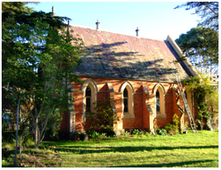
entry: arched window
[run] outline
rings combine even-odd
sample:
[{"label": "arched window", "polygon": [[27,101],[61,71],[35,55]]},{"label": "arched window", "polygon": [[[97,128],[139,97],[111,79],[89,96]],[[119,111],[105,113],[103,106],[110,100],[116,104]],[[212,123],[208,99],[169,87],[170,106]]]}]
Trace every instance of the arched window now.
[{"label": "arched window", "polygon": [[87,86],[86,90],[85,94],[86,92],[86,113],[92,112],[91,111],[91,90],[89,86]]},{"label": "arched window", "polygon": [[123,98],[124,108],[124,112],[127,113],[128,111],[128,91],[125,87],[123,94]]},{"label": "arched window", "polygon": [[160,95],[158,89],[156,92],[156,108],[158,115],[160,112]]},{"label": "arched window", "polygon": [[162,115],[160,116],[166,115],[165,110],[165,92],[164,88],[161,84],[157,84],[154,88],[153,94],[154,92],[155,96],[155,100],[156,104],[155,105],[155,118],[158,115]]},{"label": "arched window", "polygon": [[98,91],[96,83],[93,79],[90,78],[88,79],[84,82],[82,86],[83,98],[83,110],[82,119],[84,119],[86,115],[86,113],[93,112],[94,112],[93,102],[94,104],[97,100],[97,93]]},{"label": "arched window", "polygon": [[129,82],[125,82],[121,87],[120,92],[121,90],[122,96],[122,113],[123,118],[135,118],[134,113],[134,90],[132,84]]}]

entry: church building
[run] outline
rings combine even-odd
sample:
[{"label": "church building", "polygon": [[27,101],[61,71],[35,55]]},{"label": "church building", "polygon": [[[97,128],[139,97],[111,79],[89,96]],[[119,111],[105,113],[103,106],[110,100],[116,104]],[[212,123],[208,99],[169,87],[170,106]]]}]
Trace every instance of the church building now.
[{"label": "church building", "polygon": [[[184,128],[184,122],[189,121],[186,114],[182,115],[177,105],[176,95],[173,87],[177,88],[176,78],[178,75],[181,81],[197,75],[191,65],[188,61],[176,62],[178,58],[183,56],[182,52],[174,40],[173,41],[169,35],[165,41],[161,41],[138,37],[138,28],[136,31],[137,36],[131,36],[108,32],[97,29],[93,29],[76,26],[71,26],[74,36],[83,40],[86,54],[81,57],[83,62],[73,69],[74,73],[82,80],[83,84],[73,82],[72,94],[75,101],[72,105],[70,113],[65,114],[62,121],[61,130],[71,133],[78,131],[85,131],[86,116],[87,112],[94,112],[93,103],[108,98],[112,98],[116,101],[110,105],[117,113],[119,120],[114,126],[114,132],[120,134],[126,130],[137,129],[144,129],[153,132],[155,122],[158,127],[163,127],[168,123],[172,122],[173,115],[178,114],[180,121],[180,127]],[[186,97],[194,119],[196,114],[196,110],[194,106],[194,96],[190,91],[185,90]],[[180,98],[178,102],[183,107],[182,99]]]}]

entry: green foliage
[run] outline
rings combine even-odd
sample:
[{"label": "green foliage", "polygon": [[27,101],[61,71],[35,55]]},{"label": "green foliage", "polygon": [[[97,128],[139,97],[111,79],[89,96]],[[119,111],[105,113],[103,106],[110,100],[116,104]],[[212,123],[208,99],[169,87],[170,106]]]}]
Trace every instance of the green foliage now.
[{"label": "green foliage", "polygon": [[191,129],[188,127],[189,122],[187,121],[185,121],[184,126],[184,131],[187,131]]},{"label": "green foliage", "polygon": [[29,13],[34,12],[32,9],[24,5],[26,5],[32,3],[38,4],[38,2],[2,2],[2,13],[8,12],[12,12],[10,13],[14,14]]},{"label": "green foliage", "polygon": [[157,134],[164,136],[168,135],[167,134],[167,133],[166,129],[162,128],[161,128],[157,130]]},{"label": "green foliage", "polygon": [[128,131],[126,131],[122,133],[123,136],[128,137],[130,134],[130,132]]},{"label": "green foliage", "polygon": [[8,142],[9,143],[13,141],[14,138],[15,140],[15,133],[17,133],[13,130],[14,131],[10,131],[2,130],[2,142]]},{"label": "green foliage", "polygon": [[83,133],[80,131],[76,131],[75,134],[75,138],[77,139],[81,137],[79,136]]},{"label": "green foliage", "polygon": [[176,7],[175,6],[175,10],[177,8],[185,7],[186,11],[187,10],[195,9],[195,14],[196,14],[201,17],[201,21],[199,22],[198,26],[207,27],[209,27],[217,31],[219,30],[219,22],[218,18],[219,14],[219,2],[215,2],[215,1],[213,2],[188,2],[184,4],[180,5]]},{"label": "green foliage", "polygon": [[[216,86],[212,86],[210,80],[206,76],[201,74],[200,76],[191,77],[191,79],[185,81],[186,87],[186,88],[192,90],[190,91],[194,92],[194,97],[197,109],[198,109],[198,115],[196,118],[197,124],[198,122],[202,130],[204,125],[203,121],[204,119],[206,123],[209,129],[210,127],[209,122],[211,118],[211,115],[213,118],[215,114],[216,115],[218,111],[218,96],[219,92],[217,87]],[[211,107],[211,109],[208,108]]]},{"label": "green foliage", "polygon": [[91,120],[92,124],[91,123],[90,129],[92,129],[97,131],[100,133],[107,133],[108,136],[113,136],[114,134],[113,129],[113,125],[116,124],[119,119],[116,112],[115,113],[110,104],[115,102],[113,99],[107,98],[104,100],[100,100],[95,103],[95,109],[94,107],[95,112],[93,113],[87,113],[86,117],[87,121],[88,119]]},{"label": "green foliage", "polygon": [[101,136],[103,138],[107,137],[107,134],[105,133],[101,133],[100,137]]},{"label": "green foliage", "polygon": [[[94,140],[98,140],[101,136],[101,134],[94,130],[89,130],[85,133],[87,133],[88,137]],[[103,134],[103,133],[102,132],[102,134]]]},{"label": "green foliage", "polygon": [[174,114],[173,119],[173,124],[177,125],[178,127],[179,122],[179,118],[177,114]]},{"label": "green foliage", "polygon": [[219,53],[218,52],[218,40],[219,22],[218,18],[219,14],[219,2],[188,2],[178,6],[174,9],[185,7],[186,10],[190,10],[195,9],[195,14],[200,15],[201,19],[198,24],[198,28],[193,28],[188,32],[186,34],[182,34],[176,41],[181,48],[185,55],[191,63],[195,67],[202,72],[207,73],[218,74]]},{"label": "green foliage", "polygon": [[179,133],[179,125],[178,127],[179,121],[179,117],[175,114],[174,114],[172,123],[170,123],[166,124],[165,128],[168,132],[170,135],[176,134]]},{"label": "green foliage", "polygon": [[52,129],[54,136],[61,122],[62,116],[61,114],[64,110],[69,111],[68,102],[72,103],[74,99],[67,95],[71,92],[68,86],[74,81],[80,82],[80,79],[73,73],[72,66],[76,67],[81,61],[80,56],[83,52],[83,41],[75,37],[67,31],[67,25],[64,21],[69,19],[66,17],[53,16],[52,13],[38,12],[32,10],[25,6],[27,2],[3,2],[2,15],[2,61],[3,65],[2,72],[3,76],[2,81],[4,92],[3,101],[3,110],[10,110],[14,114],[17,106],[18,100],[21,99],[21,114],[23,119],[22,128],[30,127],[29,131],[34,130],[37,147],[44,137],[46,131]]},{"label": "green foliage", "polygon": [[135,136],[141,136],[142,135],[142,131],[141,131],[138,129],[134,129],[132,134]]},{"label": "green foliage", "polygon": [[[203,70],[204,72],[209,73],[211,72],[211,66],[213,66],[213,74],[217,74],[218,69],[217,69],[219,61],[218,40],[218,32],[211,29],[212,28],[208,28],[196,27],[198,28],[193,28],[185,34],[181,34],[177,40],[176,38],[176,42],[185,54],[185,55],[194,67],[195,67],[199,70]],[[186,59],[185,56],[184,59]]]}]

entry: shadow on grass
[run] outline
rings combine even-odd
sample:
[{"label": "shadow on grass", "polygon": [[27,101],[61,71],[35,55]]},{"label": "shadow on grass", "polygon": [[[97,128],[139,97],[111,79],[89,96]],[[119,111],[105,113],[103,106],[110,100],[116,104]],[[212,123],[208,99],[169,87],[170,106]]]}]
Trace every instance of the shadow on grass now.
[{"label": "shadow on grass", "polygon": [[[210,165],[212,164],[210,163],[214,162],[214,160],[200,160],[196,161],[191,161],[177,162],[173,163],[161,164],[145,164],[139,165],[123,166],[115,166],[118,167],[182,167],[193,164],[193,165],[204,164],[207,163],[207,164],[209,163]],[[216,166],[215,163],[213,164],[212,165],[214,165],[214,166],[208,166],[211,167],[217,167],[217,162],[216,164]],[[200,165],[196,167],[201,167],[201,166]],[[204,167],[206,166],[203,165],[202,167]]]},{"label": "shadow on grass", "polygon": [[218,150],[218,145],[213,145],[209,146],[192,146],[168,147],[136,147],[132,146],[120,147],[99,147],[81,146],[64,146],[61,148],[57,147],[56,150],[60,152],[71,152],[79,154],[94,153],[111,152],[135,152],[144,151],[161,150],[167,150],[184,149],[214,149],[212,148],[216,149],[217,148]]}]

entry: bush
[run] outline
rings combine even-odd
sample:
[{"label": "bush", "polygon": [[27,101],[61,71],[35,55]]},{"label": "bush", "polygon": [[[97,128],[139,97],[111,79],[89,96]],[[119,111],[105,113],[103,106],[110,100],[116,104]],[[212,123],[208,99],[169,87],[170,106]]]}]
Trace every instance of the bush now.
[{"label": "bush", "polygon": [[126,131],[121,134],[126,137],[130,135],[130,132]]},{"label": "bush", "polygon": [[94,130],[87,130],[86,132],[89,138],[94,140],[98,140],[99,139],[101,135],[97,132]]},{"label": "bush", "polygon": [[108,135],[106,136],[114,136],[115,134],[113,130],[113,124],[116,124],[119,119],[119,118],[117,115],[115,110],[113,108],[112,110],[111,104],[115,102],[113,99],[108,98],[104,100],[100,100],[95,103],[96,107],[94,108],[95,112],[93,113],[89,113],[86,115],[86,119],[89,119],[92,123],[90,127],[90,130],[96,131],[100,133],[100,134],[105,133]]},{"label": "bush", "polygon": [[75,139],[79,140],[80,139],[80,135],[83,133],[80,131],[76,131],[75,134]]},{"label": "bush", "polygon": [[170,135],[177,134],[179,131],[179,127],[178,126],[171,123],[168,123],[165,127],[165,128],[168,132]]},{"label": "bush", "polygon": [[167,133],[166,129],[161,128],[163,129],[158,129],[157,132],[157,134],[164,136],[168,134]]},{"label": "bush", "polygon": [[142,131],[141,131],[138,129],[134,129],[133,132],[134,137],[135,136],[139,136],[142,135]]},{"label": "bush", "polygon": [[179,125],[178,127],[179,122],[179,118],[175,113],[173,117],[173,122],[171,123],[166,124],[165,128],[168,132],[170,135],[176,134],[179,133]]},{"label": "bush", "polygon": [[9,142],[9,143],[13,141],[14,138],[15,140],[15,137],[16,131],[6,131],[2,130],[2,141],[5,142]]},{"label": "bush", "polygon": [[107,137],[107,134],[106,133],[102,133],[101,135],[100,133],[100,137],[104,137],[102,138]]},{"label": "bush", "polygon": [[151,133],[147,132],[144,132],[144,135],[148,137],[151,136]]}]

